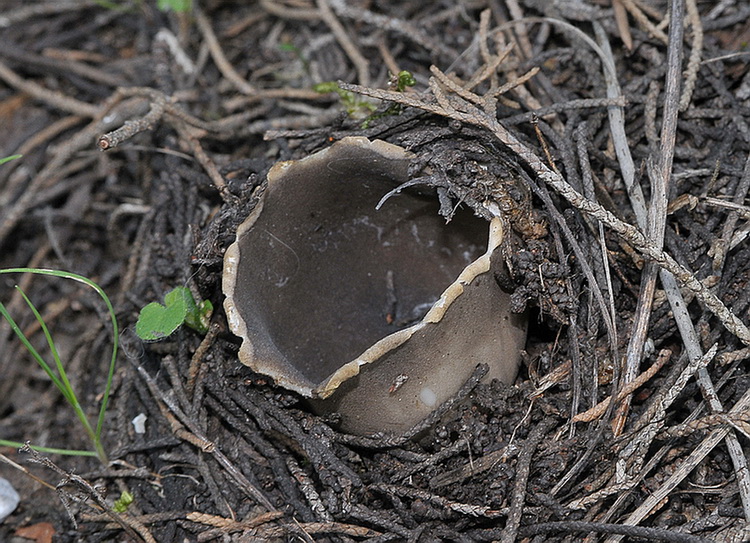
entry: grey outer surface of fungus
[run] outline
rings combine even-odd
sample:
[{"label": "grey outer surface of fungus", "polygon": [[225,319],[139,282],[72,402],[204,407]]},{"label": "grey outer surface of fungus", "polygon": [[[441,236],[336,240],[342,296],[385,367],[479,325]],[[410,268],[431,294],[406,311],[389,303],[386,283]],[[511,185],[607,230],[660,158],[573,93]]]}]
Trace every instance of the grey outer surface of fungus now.
[{"label": "grey outer surface of fungus", "polygon": [[495,276],[502,266],[499,248],[502,238],[501,220],[481,220],[467,210],[459,210],[448,225],[438,213],[439,203],[433,194],[408,190],[395,194],[376,210],[380,198],[408,180],[409,154],[397,145],[351,136],[301,160],[277,163],[271,170],[257,206],[238,230],[236,241],[226,250],[223,279],[224,303],[231,330],[243,340],[238,358],[256,372],[273,377],[277,384],[312,399],[317,410],[340,413],[342,429],[351,433],[402,432],[420,421],[459,389],[480,362],[490,365],[489,376],[510,384],[515,380],[526,335],[525,317],[509,311],[509,296],[498,286]]}]

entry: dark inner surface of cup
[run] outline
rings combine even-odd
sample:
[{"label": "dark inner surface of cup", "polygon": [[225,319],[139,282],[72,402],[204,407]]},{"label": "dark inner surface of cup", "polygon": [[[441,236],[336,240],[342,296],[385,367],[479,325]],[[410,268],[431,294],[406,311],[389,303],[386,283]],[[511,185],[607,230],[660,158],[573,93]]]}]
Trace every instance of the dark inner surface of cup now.
[{"label": "dark inner surface of cup", "polygon": [[352,152],[353,156],[339,156],[314,164],[294,163],[267,191],[262,212],[240,239],[241,268],[235,298],[258,356],[283,356],[306,378],[317,385],[344,364],[352,360],[381,338],[418,322],[463,269],[486,250],[487,223],[467,209],[460,210],[447,225],[438,212],[437,196],[406,190],[391,197],[376,211],[376,206],[383,196],[404,181],[405,168],[395,168],[385,157],[359,149]]}]

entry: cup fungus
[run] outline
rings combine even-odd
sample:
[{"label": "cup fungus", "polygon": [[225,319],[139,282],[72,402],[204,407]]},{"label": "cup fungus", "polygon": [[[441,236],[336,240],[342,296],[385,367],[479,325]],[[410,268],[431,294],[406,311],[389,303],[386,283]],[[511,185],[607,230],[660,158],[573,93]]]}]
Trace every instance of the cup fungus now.
[{"label": "cup fungus", "polygon": [[311,398],[317,410],[340,413],[342,429],[359,434],[409,429],[457,391],[480,362],[490,365],[489,377],[510,383],[515,379],[526,334],[524,317],[510,312],[508,295],[498,285],[495,275],[502,265],[499,249],[503,232],[499,218],[489,223],[462,208],[448,224],[438,213],[439,203],[434,194],[406,189],[388,199],[376,210],[381,198],[406,181],[410,155],[399,146],[352,136],[299,161],[280,162],[271,169],[258,204],[238,230],[236,240],[226,251],[223,279],[226,312],[231,330],[243,340],[238,358],[255,371],[272,377],[277,384]]}]

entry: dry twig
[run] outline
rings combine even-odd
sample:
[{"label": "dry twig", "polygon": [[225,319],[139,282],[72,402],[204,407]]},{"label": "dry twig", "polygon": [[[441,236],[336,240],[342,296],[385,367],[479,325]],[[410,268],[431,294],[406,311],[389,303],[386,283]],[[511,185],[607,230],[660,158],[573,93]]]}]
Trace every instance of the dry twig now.
[{"label": "dry twig", "polygon": [[703,45],[703,28],[698,9],[696,0],[686,0],[687,10],[687,17],[693,33],[690,56],[684,78],[684,85],[682,94],[679,105],[680,112],[687,110],[691,102],[692,96],[695,86],[701,61]]},{"label": "dry twig", "polygon": [[[207,439],[194,421],[178,407],[172,398],[161,391],[153,379],[141,366],[137,367],[139,375],[143,378],[155,400],[157,400],[162,413],[169,422],[175,435],[180,438],[208,453],[212,454],[245,493],[269,511],[277,510],[268,500],[263,493],[252,484],[217,447],[215,443]],[[189,432],[182,427],[183,423]]]},{"label": "dry twig", "polygon": [[199,29],[202,34],[217,67],[220,71],[238,90],[244,94],[251,95],[255,93],[255,88],[240,75],[226,58],[210,23],[202,11],[196,8],[194,11],[194,16]]},{"label": "dry twig", "polygon": [[369,63],[360,51],[332,10],[329,4],[330,0],[317,0],[318,10],[322,19],[328,26],[345,52],[356,68],[360,84],[367,86],[370,84]]},{"label": "dry twig", "polygon": [[[629,395],[649,381],[670,359],[672,352],[664,348],[659,354],[656,361],[644,372],[639,375],[636,379],[625,385],[618,393],[615,399],[616,403]],[[611,402],[612,398],[610,396],[585,412],[579,414],[572,418],[571,422],[589,422],[604,415]]]},{"label": "dry twig", "polygon": [[[649,494],[642,504],[625,519],[624,523],[630,525],[636,525],[650,514],[680,483],[727,435],[731,430],[729,426],[716,429],[704,439],[698,447],[682,462],[674,473],[657,489]],[[748,390],[729,412],[730,416],[736,416],[750,408],[750,390]],[[614,543],[620,540],[620,536],[607,539],[607,543]]]},{"label": "dry twig", "polygon": [[[672,21],[677,23],[670,25],[670,44],[668,48],[665,91],[659,154],[651,159],[648,170],[651,183],[651,200],[648,212],[648,225],[646,231],[649,240],[659,251],[663,248],[666,223],[669,186],[671,178],[678,114],[682,51],[682,0],[672,3]],[[623,372],[623,386],[635,379],[641,362],[652,309],[658,270],[657,266],[652,262],[645,267],[641,276],[641,286]],[[614,436],[618,436],[624,428],[630,403],[630,395],[621,402],[612,424]]]}]

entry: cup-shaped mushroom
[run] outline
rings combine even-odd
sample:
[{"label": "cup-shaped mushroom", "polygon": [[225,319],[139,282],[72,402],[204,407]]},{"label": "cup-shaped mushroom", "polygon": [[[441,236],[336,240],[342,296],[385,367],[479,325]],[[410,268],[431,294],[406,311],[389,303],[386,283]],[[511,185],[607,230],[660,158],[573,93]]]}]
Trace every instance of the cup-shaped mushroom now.
[{"label": "cup-shaped mushroom", "polygon": [[311,398],[317,410],[338,412],[343,430],[360,434],[407,430],[452,396],[481,362],[490,365],[489,376],[510,384],[516,377],[526,334],[525,316],[511,313],[508,294],[499,287],[496,278],[502,267],[499,247],[503,236],[500,219],[488,222],[461,208],[448,223],[438,214],[439,202],[434,194],[405,189],[378,205],[384,196],[407,181],[409,154],[396,145],[351,136],[299,161],[281,162],[270,170],[267,183],[256,207],[238,230],[236,240],[226,251],[223,281],[226,313],[231,330],[243,340],[238,358],[255,371],[272,377],[277,384]]}]

